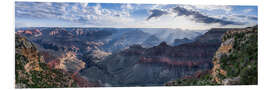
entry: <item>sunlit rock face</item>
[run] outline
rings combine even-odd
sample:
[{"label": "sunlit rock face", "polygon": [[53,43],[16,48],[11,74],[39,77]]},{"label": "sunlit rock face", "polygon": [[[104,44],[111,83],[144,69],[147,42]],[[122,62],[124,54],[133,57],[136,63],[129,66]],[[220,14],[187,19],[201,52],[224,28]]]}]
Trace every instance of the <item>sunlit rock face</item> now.
[{"label": "sunlit rock face", "polygon": [[69,72],[73,72],[73,73],[77,72],[83,68],[84,68],[85,64],[82,60],[77,59],[76,54],[73,52],[68,52],[62,56],[59,58],[58,57],[59,63],[59,65],[53,66],[58,69],[62,69]]}]

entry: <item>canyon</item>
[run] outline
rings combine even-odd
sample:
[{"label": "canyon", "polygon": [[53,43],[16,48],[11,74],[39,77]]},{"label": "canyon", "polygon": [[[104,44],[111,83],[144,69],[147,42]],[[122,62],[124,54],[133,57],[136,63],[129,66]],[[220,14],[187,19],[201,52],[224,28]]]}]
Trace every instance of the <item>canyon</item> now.
[{"label": "canyon", "polygon": [[121,87],[124,86],[162,86],[171,81],[181,78],[191,77],[194,75],[200,75],[200,73],[204,73],[216,68],[215,61],[213,64],[213,59],[216,52],[220,47],[222,45],[224,34],[229,32],[242,30],[244,28],[215,28],[208,30],[199,31],[193,30],[180,30],[161,28],[146,29],[142,28],[71,28],[49,27],[35,27],[37,28],[16,29],[16,36],[24,37],[36,47],[38,52],[44,63],[46,63],[49,68],[62,70],[64,72],[70,74],[71,79],[80,87],[105,86]]}]

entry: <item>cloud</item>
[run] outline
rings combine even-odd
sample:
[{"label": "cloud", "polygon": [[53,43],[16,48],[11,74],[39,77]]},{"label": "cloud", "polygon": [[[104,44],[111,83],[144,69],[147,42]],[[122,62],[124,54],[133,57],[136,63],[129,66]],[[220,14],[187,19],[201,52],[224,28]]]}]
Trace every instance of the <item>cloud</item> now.
[{"label": "cloud", "polygon": [[[251,25],[252,24],[257,23],[257,16],[246,15],[241,11],[237,13],[233,11],[232,6],[228,6],[196,5],[176,5],[172,4],[168,5],[164,4],[108,4],[90,3],[92,4],[84,3],[68,3],[50,2],[46,3],[42,2],[16,2],[15,6],[15,10],[16,22],[18,19],[16,18],[24,19],[28,19],[28,20],[17,22],[17,25],[23,25],[27,26],[36,25],[42,26],[43,25],[59,25],[63,22],[68,22],[68,24],[62,26],[68,26],[66,25],[74,26],[78,25],[85,26],[115,27],[147,28],[173,28],[196,29],[205,29],[213,27],[238,26],[244,26],[247,22]],[[51,23],[46,24],[46,22],[42,23],[41,20],[38,25],[34,23],[42,19],[48,20]],[[62,22],[58,24],[54,24],[53,20],[54,21]],[[254,13],[257,10],[252,10],[250,14]],[[30,21],[27,25],[22,23]],[[238,14],[244,16],[238,16],[233,14]],[[111,6],[113,8],[107,8]]]},{"label": "cloud", "polygon": [[102,8],[101,4],[97,4],[93,6],[88,6],[88,3],[55,3],[47,2],[49,3],[39,2],[16,2],[15,9],[15,16],[17,17],[26,18],[53,19],[57,19],[71,22],[85,24],[104,25],[117,24],[121,23],[125,23],[128,21],[132,21],[132,19],[128,17],[130,16],[129,10],[134,8],[129,4],[125,4],[125,6],[121,7],[126,9],[119,10],[115,10]]},{"label": "cloud", "polygon": [[258,19],[258,17],[257,16],[247,15],[236,15],[234,16],[242,19],[246,19],[242,21],[245,21],[250,20],[257,21]]},{"label": "cloud", "polygon": [[[172,8],[172,12],[170,12],[170,13],[174,12],[172,13],[176,13],[176,16],[190,16],[193,18],[191,19],[199,23],[204,23],[209,24],[218,23],[222,25],[242,25],[243,23],[231,21],[224,20],[216,18],[211,17],[206,15],[204,15],[197,11],[188,10],[188,9],[177,6],[177,7]],[[160,16],[168,14],[168,12],[156,9],[149,11],[153,13],[146,19],[148,20],[154,17],[160,17]]]},{"label": "cloud", "polygon": [[61,9],[58,9],[59,6],[58,5],[52,6],[52,4],[48,3],[16,3],[15,10],[15,16],[22,17],[27,17],[44,18],[48,18],[57,17],[62,15],[66,12]]},{"label": "cloud", "polygon": [[253,11],[253,9],[247,9],[243,10],[244,13],[248,13]]},{"label": "cloud", "polygon": [[231,12],[232,11],[232,7],[231,6],[217,5],[194,5],[195,10],[196,9],[205,10],[212,11],[217,10],[221,10],[227,12]]},{"label": "cloud", "polygon": [[256,16],[249,16],[247,17],[251,20],[257,21],[258,19],[258,17]]},{"label": "cloud", "polygon": [[168,12],[156,9],[152,9],[154,10],[150,10],[151,14],[146,20],[150,20],[150,19],[155,17],[159,17],[163,15],[168,14]]},{"label": "cloud", "polygon": [[124,4],[120,6],[122,10],[123,9],[134,9],[134,7],[130,4]]},{"label": "cloud", "polygon": [[98,4],[94,7],[93,8],[94,10],[97,15],[103,15],[101,13],[103,12],[99,9],[101,9],[101,5],[99,4]]},{"label": "cloud", "polygon": [[193,16],[193,20],[197,21],[195,22],[210,24],[214,23],[218,23],[222,25],[231,25],[229,24],[234,25],[241,25],[242,23],[232,21],[228,21],[224,20],[211,17],[210,17],[206,15],[201,14],[200,12],[188,10],[184,8],[180,7],[177,7],[173,8],[173,11],[178,14],[176,15],[179,16]]}]

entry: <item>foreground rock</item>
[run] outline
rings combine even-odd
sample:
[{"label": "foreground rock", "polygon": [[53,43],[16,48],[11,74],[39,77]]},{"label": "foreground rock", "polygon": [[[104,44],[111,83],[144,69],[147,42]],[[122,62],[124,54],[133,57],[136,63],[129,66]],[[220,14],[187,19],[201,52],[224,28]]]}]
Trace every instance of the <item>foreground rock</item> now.
[{"label": "foreground rock", "polygon": [[189,78],[184,78],[168,82],[166,85],[173,86],[197,85],[257,85],[258,79],[258,71],[257,73],[258,67],[257,63],[258,61],[258,28],[259,27],[255,26],[253,27],[245,28],[238,30],[233,30],[233,29],[225,33],[222,39],[222,43],[219,48],[216,52],[214,57],[213,58],[213,68],[209,71],[205,71],[206,73],[198,76],[194,75],[193,75]]},{"label": "foreground rock", "polygon": [[29,41],[25,38],[18,35],[16,35],[15,46],[16,53],[15,57],[15,61],[16,65],[15,64],[16,84],[16,88],[44,88],[55,87],[53,88],[60,87],[75,87],[77,86],[73,79],[72,79],[70,74],[63,72],[62,70],[54,69],[49,68],[43,59],[42,55],[41,57],[35,46]]}]

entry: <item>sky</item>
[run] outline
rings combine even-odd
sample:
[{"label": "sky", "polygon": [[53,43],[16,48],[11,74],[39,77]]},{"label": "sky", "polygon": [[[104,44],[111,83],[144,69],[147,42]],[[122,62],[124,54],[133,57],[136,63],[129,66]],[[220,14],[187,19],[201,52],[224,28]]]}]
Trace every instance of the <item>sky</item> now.
[{"label": "sky", "polygon": [[258,15],[257,6],[241,6],[207,5],[193,5],[171,4],[127,4],[123,3],[119,4],[115,3],[86,3],[52,2],[15,2],[15,28],[26,27],[102,27],[125,28],[176,28],[186,30],[203,30],[213,28],[235,28],[253,26],[257,24]]}]

